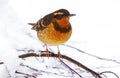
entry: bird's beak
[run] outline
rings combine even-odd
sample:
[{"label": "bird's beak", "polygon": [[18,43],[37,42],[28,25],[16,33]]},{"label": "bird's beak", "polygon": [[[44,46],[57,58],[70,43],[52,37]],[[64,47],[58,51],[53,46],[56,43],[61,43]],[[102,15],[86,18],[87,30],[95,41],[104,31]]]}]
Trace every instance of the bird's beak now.
[{"label": "bird's beak", "polygon": [[68,16],[72,17],[70,16],[75,16],[77,14],[71,14]]}]

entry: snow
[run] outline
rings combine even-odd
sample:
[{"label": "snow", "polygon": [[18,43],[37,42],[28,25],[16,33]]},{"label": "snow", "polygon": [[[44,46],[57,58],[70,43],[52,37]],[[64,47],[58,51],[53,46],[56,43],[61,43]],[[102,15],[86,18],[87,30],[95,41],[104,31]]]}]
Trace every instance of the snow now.
[{"label": "snow", "polygon": [[[72,13],[77,15],[75,17],[71,17],[70,21],[72,25],[73,31],[73,33],[70,39],[66,44],[67,44],[71,45],[91,54],[93,54],[100,57],[105,58],[117,60],[119,63],[120,57],[119,58],[120,46],[120,35],[119,37],[120,29],[120,1],[118,0],[99,0],[101,1],[95,0],[63,0],[58,1],[54,0],[22,0],[0,0],[0,44],[1,42],[0,49],[0,62],[4,62],[4,64],[0,64],[0,76],[3,78],[8,78],[10,73],[11,77],[12,78],[16,77],[15,71],[18,70],[22,71],[26,73],[30,73],[33,72],[25,67],[20,66],[21,63],[31,66],[42,71],[42,72],[39,78],[46,78],[50,77],[53,78],[59,77],[57,78],[71,78],[71,74],[67,68],[64,70],[65,67],[59,63],[57,59],[47,58],[30,58],[26,60],[22,60],[17,56],[20,54],[25,53],[21,51],[16,51],[18,50],[25,49],[23,50],[33,49],[37,51],[40,49],[40,50],[44,50],[43,43],[42,43],[37,39],[35,31],[31,30],[31,28],[27,23],[31,22],[35,22],[39,19],[43,17],[45,15],[61,8],[69,9],[68,10]],[[120,64],[110,61],[100,60],[94,57],[92,57],[83,53],[81,53],[73,49],[61,45],[60,48],[62,54],[69,56],[76,60],[93,69],[99,72],[100,71],[104,71],[109,70],[114,72],[120,76],[119,71],[120,73]],[[56,53],[58,52],[57,51],[56,47],[49,47]],[[66,63],[68,64],[74,68],[78,68],[77,67],[73,67],[75,66],[68,62]],[[108,78],[115,78],[115,77],[108,74]],[[57,69],[53,69],[52,67],[58,67]],[[64,72],[63,76],[60,74]],[[53,74],[55,73],[59,74],[57,75]],[[70,73],[70,77],[68,74]]]}]

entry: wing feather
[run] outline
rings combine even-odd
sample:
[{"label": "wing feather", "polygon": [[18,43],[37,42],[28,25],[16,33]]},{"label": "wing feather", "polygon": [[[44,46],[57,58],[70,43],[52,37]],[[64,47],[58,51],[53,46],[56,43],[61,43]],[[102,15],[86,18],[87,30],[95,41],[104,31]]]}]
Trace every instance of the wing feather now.
[{"label": "wing feather", "polygon": [[28,23],[28,24],[33,26],[32,29],[37,31],[45,29],[52,21],[53,19],[53,15],[51,14],[49,14],[47,15],[39,20],[38,19],[37,23]]}]

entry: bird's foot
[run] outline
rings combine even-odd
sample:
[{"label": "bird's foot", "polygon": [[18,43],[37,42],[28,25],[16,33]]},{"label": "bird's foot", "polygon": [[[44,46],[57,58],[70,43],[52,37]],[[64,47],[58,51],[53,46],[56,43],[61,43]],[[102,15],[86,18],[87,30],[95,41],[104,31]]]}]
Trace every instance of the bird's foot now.
[{"label": "bird's foot", "polygon": [[46,57],[48,57],[48,59],[51,55],[51,54],[48,50],[47,48],[46,50]]},{"label": "bird's foot", "polygon": [[57,56],[58,58],[62,58],[62,56],[60,52],[58,52]]}]

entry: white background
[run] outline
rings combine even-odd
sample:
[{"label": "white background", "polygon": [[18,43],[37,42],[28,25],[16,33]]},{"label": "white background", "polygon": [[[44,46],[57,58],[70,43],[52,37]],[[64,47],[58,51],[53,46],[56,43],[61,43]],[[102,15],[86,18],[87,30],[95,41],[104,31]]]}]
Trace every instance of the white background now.
[{"label": "white background", "polygon": [[[76,14],[76,16],[75,17],[71,17],[70,21],[72,25],[73,31],[73,33],[70,39],[67,43],[68,44],[72,45],[82,50],[95,55],[105,58],[113,59],[119,61],[120,63],[120,56],[119,58],[120,52],[120,0],[59,0],[61,1],[55,0],[8,0],[10,1],[4,0],[0,0],[0,44],[1,42],[0,49],[0,61],[4,61],[8,64],[8,69],[14,69],[18,66],[13,66],[13,68],[10,66],[14,65],[14,62],[16,63],[17,54],[16,49],[29,48],[38,49],[41,44],[37,39],[36,34],[36,32],[31,30],[29,25],[26,24],[30,22],[35,22],[41,18],[45,15],[62,8],[66,9],[70,11],[70,13]],[[119,73],[120,71],[120,64],[113,63],[105,61],[104,62],[99,64],[99,61],[91,60],[83,56],[83,57],[78,55],[75,59],[80,60],[85,60],[81,63],[83,63],[88,66],[89,64],[90,66],[89,67],[99,66],[100,65],[111,66],[110,70],[120,75]],[[74,58],[78,53],[76,52],[66,53],[62,52],[63,50],[61,49],[61,53],[64,54],[68,55]],[[29,38],[28,34],[32,35],[33,37],[34,38]],[[11,61],[12,60],[13,60],[15,61]]]}]

